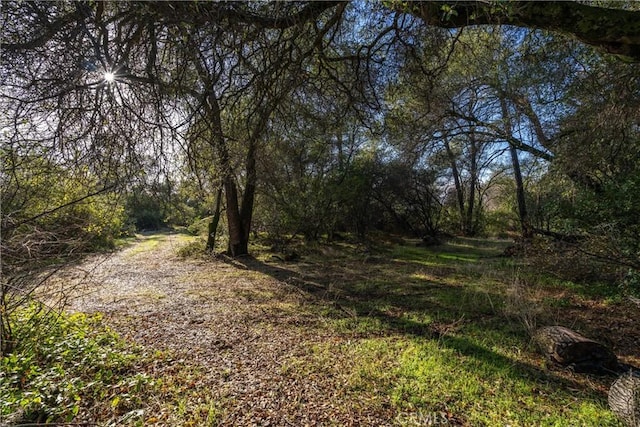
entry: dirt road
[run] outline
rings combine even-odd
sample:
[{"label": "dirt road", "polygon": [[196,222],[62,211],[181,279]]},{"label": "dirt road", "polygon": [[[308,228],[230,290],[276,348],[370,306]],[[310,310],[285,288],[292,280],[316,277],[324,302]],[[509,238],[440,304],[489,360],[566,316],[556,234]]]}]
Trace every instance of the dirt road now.
[{"label": "dirt road", "polygon": [[[227,425],[390,425],[392,414],[368,408],[361,401],[345,402],[340,377],[333,372],[307,372],[303,382],[296,368],[316,344],[332,338],[312,326],[321,322],[317,315],[305,309],[309,296],[287,282],[294,279],[296,272],[260,263],[252,259],[236,261],[210,260],[184,260],[177,257],[176,250],[185,240],[178,234],[144,235],[134,244],[105,258],[99,256],[68,272],[67,279],[77,281],[76,297],[69,302],[72,310],[104,313],[105,322],[124,337],[149,349],[167,350],[173,354],[176,362],[192,366],[198,373],[198,386],[210,394],[205,398],[219,403],[219,424]],[[153,417],[161,422],[172,418],[171,414],[157,414]]]}]

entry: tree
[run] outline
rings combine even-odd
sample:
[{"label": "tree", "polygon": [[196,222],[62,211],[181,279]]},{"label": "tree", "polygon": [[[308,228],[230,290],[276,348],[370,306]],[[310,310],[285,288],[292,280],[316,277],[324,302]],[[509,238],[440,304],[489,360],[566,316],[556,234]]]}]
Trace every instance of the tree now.
[{"label": "tree", "polygon": [[626,2],[627,9],[605,6],[596,6],[573,1],[486,2],[474,1],[441,2],[435,1],[413,2],[393,2],[389,5],[397,10],[410,13],[422,19],[425,24],[447,28],[457,28],[481,25],[506,25],[551,31],[572,36],[584,43],[600,48],[608,53],[620,56],[635,62],[640,61],[640,11],[634,3]]},{"label": "tree", "polygon": [[[444,3],[437,1],[415,1],[403,2],[391,0],[385,3],[388,7],[401,13],[409,13],[421,19],[427,25],[449,28],[482,25],[507,25],[548,30],[570,35],[585,43],[601,48],[607,52],[636,61],[640,60],[640,46],[638,25],[640,13],[632,2],[622,2],[604,6],[564,1],[535,1],[514,3],[494,2],[462,1]],[[290,13],[266,14],[259,7],[251,8],[215,4],[179,5],[171,4],[147,5],[159,16],[164,15],[174,22],[182,20],[198,25],[210,24],[212,16],[238,23],[250,23],[261,28],[285,28],[313,19],[322,11],[337,7],[344,7],[345,2],[332,1],[328,2],[310,2],[299,9],[295,6],[289,9]],[[43,14],[38,15],[45,20],[35,21],[47,26],[31,26],[26,35],[19,34],[26,28],[17,26],[7,30],[0,46],[2,50],[31,50],[41,47],[56,33],[82,18],[81,7],[50,20]],[[11,24],[16,17],[12,2],[5,10],[5,24]]]},{"label": "tree", "polygon": [[640,223],[640,206],[637,195],[640,184],[640,170],[638,162],[640,155],[640,95],[640,75],[636,67],[603,58],[592,58],[588,71],[572,86],[570,94],[571,113],[559,121],[562,130],[557,149],[557,167],[576,185],[575,208],[564,217],[569,221],[569,231],[587,238],[582,250],[593,256],[630,269],[630,275],[636,277],[640,268]]},{"label": "tree", "polygon": [[437,241],[438,235],[442,233],[443,195],[443,189],[438,184],[439,172],[437,168],[426,168],[404,161],[400,158],[380,160],[379,171],[373,193],[378,212],[377,228],[385,229],[410,235],[432,241]]},{"label": "tree", "polygon": [[454,231],[466,235],[475,235],[480,229],[484,198],[489,170],[501,166],[503,154],[511,147],[512,159],[518,148],[545,155],[546,153],[523,140],[515,134],[509,121],[510,117],[500,117],[507,111],[503,93],[499,86],[496,71],[499,67],[496,58],[501,50],[495,31],[481,29],[463,31],[448,42],[432,45],[433,37],[421,39],[411,47],[402,71],[402,79],[390,94],[392,110],[389,116],[394,140],[401,141],[402,149],[425,156],[424,161],[448,171],[452,196],[450,201],[455,210],[459,227]]},{"label": "tree", "polygon": [[[316,77],[296,89],[279,108],[272,121],[269,134],[272,141],[266,147],[258,163],[263,191],[261,206],[265,209],[261,222],[282,240],[282,233],[302,234],[309,241],[317,240],[323,235],[333,236],[339,230],[356,230],[362,239],[369,220],[368,205],[372,175],[371,147],[367,147],[371,136],[352,107],[358,91],[337,88],[327,70],[318,70]],[[353,94],[351,100],[347,99],[348,94]]]},{"label": "tree", "polygon": [[[185,129],[209,140],[211,161],[219,164],[221,184],[225,191],[227,221],[229,228],[229,251],[233,256],[246,254],[256,185],[255,159],[270,117],[280,101],[304,74],[304,64],[339,20],[344,5],[335,8],[335,15],[322,16],[322,12],[333,7],[333,3],[288,4],[156,3],[99,3],[92,5],[81,3],[57,5],[11,3],[6,14],[14,20],[3,38],[4,58],[22,66],[25,84],[15,91],[19,105],[37,104],[42,98],[28,96],[33,91],[27,82],[30,78],[27,68],[57,44],[65,45],[70,54],[64,65],[68,73],[55,80],[42,80],[42,89],[64,97],[86,96],[95,88],[111,94],[119,107],[133,115],[131,122],[149,125],[160,137],[160,150],[166,149],[165,135],[177,140],[186,140]],[[113,83],[98,79],[82,86],[76,83],[86,78],[86,71],[108,72],[115,77]],[[86,110],[75,111],[70,104],[58,105],[59,113],[66,115],[72,110],[81,121],[91,114]],[[59,75],[60,64],[44,62],[41,71]],[[101,120],[91,120],[83,127],[90,130],[111,118],[107,113]],[[238,168],[233,149],[242,148],[244,160],[242,168]],[[140,135],[128,135],[129,144],[140,139]],[[24,31],[32,22],[39,22],[32,32]],[[243,191],[238,191],[238,176],[244,179]],[[78,69],[76,64],[87,64],[88,70]],[[102,99],[95,98],[95,105],[100,109]],[[243,144],[232,144],[231,140],[241,140]],[[52,134],[64,132],[59,127]]]},{"label": "tree", "polygon": [[[235,255],[246,253],[256,186],[255,157],[276,106],[305,73],[305,60],[313,57],[326,65],[337,59],[326,54],[326,47],[338,40],[337,31],[347,5],[343,2],[278,3],[94,3],[63,3],[57,4],[9,2],[3,10],[4,21],[2,42],[3,64],[13,64],[21,81],[12,87],[15,100],[22,106],[51,104],[58,98],[59,124],[48,134],[80,139],[103,122],[113,122],[114,111],[104,111],[103,104],[107,99],[124,119],[121,127],[131,127],[124,140],[146,140],[185,139],[185,130],[199,120],[208,128],[212,160],[220,164],[220,179],[225,195],[230,236],[229,252]],[[636,52],[633,21],[638,12],[598,8],[577,3],[535,2],[497,6],[466,2],[449,5],[433,2],[399,4],[390,1],[388,8],[419,17],[427,24],[448,27],[495,23],[543,28],[571,33],[584,41],[633,58]],[[373,39],[372,44],[349,55],[358,69],[372,60],[387,31],[399,29],[397,14],[395,22]],[[243,167],[235,162],[228,131],[238,121],[242,123]],[[116,80],[107,83],[98,76],[107,72]],[[242,118],[227,122],[231,110]],[[61,52],[54,63],[49,52]],[[89,102],[101,113],[89,113]],[[71,137],[69,129],[84,130]],[[80,98],[84,107],[74,108]],[[245,182],[239,187],[238,176]],[[36,62],[39,67],[28,70]]]}]

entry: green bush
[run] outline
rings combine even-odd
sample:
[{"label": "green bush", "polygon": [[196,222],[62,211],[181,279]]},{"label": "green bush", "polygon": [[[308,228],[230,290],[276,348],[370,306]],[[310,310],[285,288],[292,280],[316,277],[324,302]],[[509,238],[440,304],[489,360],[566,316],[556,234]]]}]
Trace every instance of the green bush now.
[{"label": "green bush", "polygon": [[188,243],[177,250],[177,255],[182,258],[196,258],[204,256],[206,253],[206,240],[200,237],[195,240]]},{"label": "green bush", "polygon": [[211,222],[213,216],[209,216],[201,219],[196,219],[187,227],[187,231],[191,234],[195,236],[207,236],[209,223]]},{"label": "green bush", "polygon": [[37,422],[68,422],[86,419],[89,411],[102,411],[101,415],[119,416],[140,406],[144,389],[152,383],[146,375],[135,372],[136,361],[141,357],[140,351],[119,339],[117,335],[102,326],[100,316],[88,316],[80,313],[69,315],[57,315],[35,304],[25,308],[17,310],[10,319],[16,345],[13,351],[0,359],[0,401],[4,403],[0,409],[0,418],[14,423]]},{"label": "green bush", "polygon": [[13,172],[3,184],[1,195],[2,217],[1,239],[3,244],[3,274],[25,268],[31,272],[37,264],[47,264],[61,258],[113,247],[115,238],[120,237],[126,227],[124,209],[118,205],[119,199],[118,195],[106,188],[92,172],[85,168],[67,169],[44,158],[15,156],[14,163],[8,162],[2,165]]},{"label": "green bush", "polygon": [[147,229],[157,229],[167,226],[186,226],[193,222],[206,211],[203,207],[203,203],[197,197],[191,198],[188,190],[182,188],[174,189],[168,182],[163,183],[153,183],[136,186],[127,194],[125,202],[127,215],[138,230]]}]

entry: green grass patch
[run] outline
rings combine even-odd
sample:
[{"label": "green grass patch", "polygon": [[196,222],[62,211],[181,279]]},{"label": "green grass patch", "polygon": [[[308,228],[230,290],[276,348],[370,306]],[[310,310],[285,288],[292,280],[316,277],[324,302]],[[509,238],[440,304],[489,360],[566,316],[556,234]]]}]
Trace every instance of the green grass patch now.
[{"label": "green grass patch", "polygon": [[497,242],[486,240],[455,239],[441,245],[429,247],[415,246],[397,246],[392,249],[390,256],[395,260],[414,263],[427,266],[439,266],[458,265],[466,263],[475,263],[484,258],[496,257],[502,253],[504,245],[502,242]]},{"label": "green grass patch", "polygon": [[[456,420],[466,425],[481,426],[509,425],[514,426],[574,426],[579,425],[620,426],[619,422],[607,408],[605,400],[595,393],[587,391],[566,391],[567,385],[560,379],[548,378],[532,368],[520,366],[511,358],[493,351],[489,342],[471,340],[460,335],[438,340],[410,337],[387,337],[367,338],[314,346],[307,359],[295,359],[286,365],[287,375],[304,377],[320,373],[337,378],[342,385],[341,399],[365,399],[372,410],[391,406],[396,414],[395,422],[399,425],[430,425],[424,421],[427,417],[440,418],[445,425]],[[421,417],[424,423],[414,424]]]},{"label": "green grass patch", "polygon": [[[601,388],[592,388],[580,378],[545,370],[542,358],[532,346],[525,322],[508,315],[510,300],[509,293],[525,267],[514,268],[516,261],[507,262],[499,256],[505,244],[476,239],[460,241],[455,240],[439,247],[397,246],[380,256],[381,261],[371,264],[363,263],[352,250],[325,260],[312,279],[326,285],[316,293],[324,304],[321,325],[342,341],[315,346],[307,357],[287,366],[291,376],[323,373],[339,379],[345,386],[342,397],[345,402],[355,399],[369,402],[373,410],[393,407],[397,425],[433,425],[437,420],[474,426],[573,426],[580,425],[617,426],[621,425],[609,410]],[[573,295],[560,300],[550,295],[534,301],[527,294],[521,302],[527,309],[536,303],[542,311],[570,307],[571,298],[600,298],[607,294],[597,293],[583,294],[580,288],[560,284]],[[544,287],[537,290],[544,296]]]},{"label": "green grass patch", "polygon": [[166,234],[155,234],[146,236],[140,235],[136,235],[136,238],[140,241],[132,248],[126,253],[130,256],[134,256],[141,253],[151,251],[159,246],[166,238]]},{"label": "green grass patch", "polygon": [[416,412],[431,413],[444,412],[475,426],[484,425],[553,425],[562,426],[579,425],[618,425],[602,398],[585,393],[580,396],[581,403],[572,396],[558,391],[558,383],[540,381],[521,367],[517,367],[510,359],[496,353],[483,344],[461,337],[452,337],[439,341],[427,341],[413,340],[402,343],[402,349],[398,355],[394,373],[396,380],[389,387],[392,403],[402,412]]}]

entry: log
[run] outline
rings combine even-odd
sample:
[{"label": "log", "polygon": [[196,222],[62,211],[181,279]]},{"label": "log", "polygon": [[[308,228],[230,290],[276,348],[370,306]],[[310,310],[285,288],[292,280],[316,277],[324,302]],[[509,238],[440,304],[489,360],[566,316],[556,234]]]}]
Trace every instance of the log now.
[{"label": "log", "polygon": [[552,361],[560,365],[569,367],[576,372],[600,374],[608,374],[619,371],[618,359],[611,350],[600,343],[585,337],[574,331],[561,326],[549,326],[538,329],[532,337],[543,353]]},{"label": "log", "polygon": [[622,375],[612,384],[608,394],[608,401],[610,409],[616,414],[621,421],[630,427],[636,427],[640,426],[640,370],[630,370]]}]

